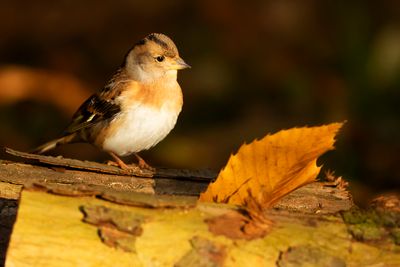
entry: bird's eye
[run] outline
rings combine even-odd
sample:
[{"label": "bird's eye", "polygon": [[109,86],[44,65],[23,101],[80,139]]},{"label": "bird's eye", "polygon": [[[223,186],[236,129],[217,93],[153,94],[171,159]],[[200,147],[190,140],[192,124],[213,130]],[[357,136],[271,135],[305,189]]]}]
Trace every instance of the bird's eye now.
[{"label": "bird's eye", "polygon": [[160,62],[164,61],[165,57],[163,56],[157,56],[156,59],[159,63]]}]

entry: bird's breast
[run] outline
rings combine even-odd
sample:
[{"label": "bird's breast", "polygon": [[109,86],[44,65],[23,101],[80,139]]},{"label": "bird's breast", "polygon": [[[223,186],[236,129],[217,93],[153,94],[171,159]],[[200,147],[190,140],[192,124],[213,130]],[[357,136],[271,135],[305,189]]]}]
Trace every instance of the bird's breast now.
[{"label": "bird's breast", "polygon": [[178,84],[179,87],[168,90],[162,90],[150,92],[144,88],[139,92],[127,92],[121,102],[122,107],[120,112],[110,123],[104,135],[104,139],[101,146],[104,150],[113,152],[121,156],[149,149],[165,138],[174,127],[182,107],[182,93]]}]

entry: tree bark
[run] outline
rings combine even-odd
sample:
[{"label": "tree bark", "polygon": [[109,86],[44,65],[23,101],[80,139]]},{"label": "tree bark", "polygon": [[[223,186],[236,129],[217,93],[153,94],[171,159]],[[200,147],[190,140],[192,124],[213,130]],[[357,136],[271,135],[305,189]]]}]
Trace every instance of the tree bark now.
[{"label": "tree bark", "polygon": [[[122,173],[110,166],[86,162],[72,161],[64,159],[17,153],[15,155],[32,164],[0,161],[0,250],[4,260],[8,243],[5,266],[210,266],[400,266],[399,225],[400,211],[381,204],[365,211],[358,210],[352,203],[351,196],[339,182],[316,182],[303,187],[291,193],[264,214],[263,232],[257,236],[248,233],[243,230],[249,219],[244,209],[230,205],[198,202],[196,197],[216,175],[208,171],[188,171],[159,169],[153,173]],[[18,216],[11,234],[17,211]]]}]

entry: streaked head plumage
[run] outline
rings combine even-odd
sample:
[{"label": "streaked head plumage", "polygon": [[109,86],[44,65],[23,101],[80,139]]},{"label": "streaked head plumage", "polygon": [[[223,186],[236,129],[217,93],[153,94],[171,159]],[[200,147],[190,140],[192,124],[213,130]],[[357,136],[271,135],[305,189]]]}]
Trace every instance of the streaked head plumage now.
[{"label": "streaked head plumage", "polygon": [[148,80],[160,78],[160,77],[169,73],[176,76],[176,71],[182,69],[191,67],[179,57],[179,53],[177,48],[173,41],[166,35],[159,33],[152,33],[141,40],[130,50],[126,57],[125,64],[127,68],[133,75],[137,79],[142,80]]}]

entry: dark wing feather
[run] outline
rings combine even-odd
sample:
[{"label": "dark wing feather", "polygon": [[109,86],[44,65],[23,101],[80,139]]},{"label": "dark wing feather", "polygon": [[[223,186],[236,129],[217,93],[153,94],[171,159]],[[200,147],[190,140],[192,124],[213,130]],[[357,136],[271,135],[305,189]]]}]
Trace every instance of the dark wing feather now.
[{"label": "dark wing feather", "polygon": [[115,115],[121,111],[120,106],[115,102],[116,96],[117,98],[124,89],[126,80],[125,73],[119,68],[105,87],[99,92],[93,95],[83,103],[74,115],[71,123],[65,131],[65,133],[70,134],[92,126],[102,121],[106,121],[112,119]]},{"label": "dark wing feather", "polygon": [[76,132],[83,129],[88,128],[96,124],[101,121],[112,119],[116,114],[120,112],[120,106],[112,100],[106,100],[98,94],[94,94],[82,104],[78,110],[74,115],[70,124],[64,132],[68,134]]}]

